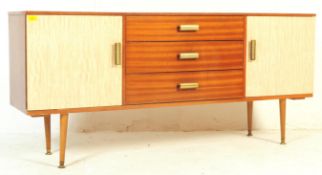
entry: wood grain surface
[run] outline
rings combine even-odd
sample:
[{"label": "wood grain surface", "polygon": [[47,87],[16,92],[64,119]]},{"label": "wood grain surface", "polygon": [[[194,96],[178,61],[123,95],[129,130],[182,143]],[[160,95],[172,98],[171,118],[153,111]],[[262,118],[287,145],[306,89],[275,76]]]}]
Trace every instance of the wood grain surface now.
[{"label": "wood grain surface", "polygon": [[[236,69],[242,69],[244,65],[244,41],[215,41],[213,42],[128,42],[126,46],[126,73],[138,73],[173,72],[190,71]],[[179,54],[185,52],[195,52],[199,54],[199,58],[195,60],[179,60]]]},{"label": "wood grain surface", "polygon": [[[244,40],[244,16],[127,16],[126,21],[127,28],[126,35],[127,41],[185,41],[208,40]],[[182,32],[177,29],[181,25],[186,25],[188,24],[195,24],[199,25],[199,30],[194,32]]]},{"label": "wood grain surface", "polygon": [[[142,74],[130,74],[126,76],[126,81],[125,98],[126,104],[154,103],[163,102],[188,101],[191,100],[204,100],[226,98],[235,98],[243,96],[243,70],[232,70],[230,71],[211,71],[193,72],[171,73]],[[191,90],[181,90],[177,87],[179,83],[194,83],[192,82],[199,83],[199,88]]]}]

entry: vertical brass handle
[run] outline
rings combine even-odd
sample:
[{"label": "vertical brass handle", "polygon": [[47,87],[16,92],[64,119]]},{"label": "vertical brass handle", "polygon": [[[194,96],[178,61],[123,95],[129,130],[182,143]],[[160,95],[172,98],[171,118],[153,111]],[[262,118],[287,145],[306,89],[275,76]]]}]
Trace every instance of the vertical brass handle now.
[{"label": "vertical brass handle", "polygon": [[195,89],[199,88],[199,83],[179,83],[178,86],[180,90],[184,90]]},{"label": "vertical brass handle", "polygon": [[180,25],[179,27],[179,31],[198,31],[199,29],[199,25],[197,24],[188,24],[184,25]]},{"label": "vertical brass handle", "polygon": [[121,65],[121,49],[122,51],[121,47],[121,43],[115,43],[114,46],[114,50],[115,48],[114,53],[115,65]]},{"label": "vertical brass handle", "polygon": [[256,40],[251,40],[251,55],[250,60],[256,60]]},{"label": "vertical brass handle", "polygon": [[179,59],[182,60],[195,60],[199,58],[199,53],[197,52],[184,52],[179,54]]}]

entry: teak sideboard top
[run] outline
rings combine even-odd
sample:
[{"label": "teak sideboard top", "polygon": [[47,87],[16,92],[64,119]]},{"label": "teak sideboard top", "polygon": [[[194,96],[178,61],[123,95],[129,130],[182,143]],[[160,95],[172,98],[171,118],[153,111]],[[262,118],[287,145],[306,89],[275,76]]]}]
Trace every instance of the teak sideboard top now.
[{"label": "teak sideboard top", "polygon": [[125,16],[134,15],[138,15],[142,16],[151,15],[157,15],[166,16],[170,15],[177,16],[195,16],[193,15],[202,16],[214,16],[212,15],[219,16],[283,16],[308,17],[312,17],[317,15],[314,13],[257,13],[235,12],[230,13],[220,12],[193,12],[189,13],[185,12],[95,12],[87,11],[89,12],[81,11],[12,11],[14,12],[9,12],[9,15],[15,14],[34,15],[104,15],[102,16],[109,15]]}]

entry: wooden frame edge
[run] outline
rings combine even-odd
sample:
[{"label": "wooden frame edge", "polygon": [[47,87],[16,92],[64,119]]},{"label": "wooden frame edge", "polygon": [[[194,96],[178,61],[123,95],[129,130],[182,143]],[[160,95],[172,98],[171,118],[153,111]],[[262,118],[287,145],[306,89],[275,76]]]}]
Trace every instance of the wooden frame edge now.
[{"label": "wooden frame edge", "polygon": [[26,13],[26,11],[12,11],[8,12],[8,15],[25,15]]},{"label": "wooden frame edge", "polygon": [[72,113],[87,112],[96,112],[101,111],[120,110],[137,109],[148,108],[170,107],[181,106],[191,105],[212,104],[218,103],[239,102],[250,101],[261,100],[265,100],[282,99],[280,98],[287,99],[302,99],[313,96],[313,94],[296,94],[294,95],[287,95],[271,96],[249,97],[240,98],[232,99],[219,99],[215,100],[199,101],[192,101],[178,102],[164,103],[142,104],[129,105],[113,106],[88,107],[80,108],[58,109],[41,110],[37,110],[27,111],[27,115],[34,117],[42,116],[52,114]]},{"label": "wooden frame edge", "polygon": [[24,50],[25,54],[25,101],[26,99],[25,104],[25,108],[27,112],[28,110],[28,69],[27,71],[28,67],[28,38],[27,34],[28,34],[27,28],[28,26],[27,21],[27,17],[26,13],[24,13],[25,17],[24,16],[25,20],[25,52]]},{"label": "wooden frame edge", "polygon": [[[24,104],[20,106],[18,105],[13,104],[11,97],[12,91],[11,83],[9,83],[9,96],[10,96],[9,100],[10,105],[17,109],[19,111],[23,113],[27,113],[28,112],[27,107],[27,93],[26,89],[27,85],[27,80],[26,78],[27,74],[26,67],[27,59],[26,61],[27,53],[26,54],[27,46],[27,31],[26,33],[27,27],[27,23],[26,16],[24,11],[16,11],[12,12],[8,12],[7,15],[8,13],[7,19],[8,17],[8,27],[10,28],[10,17],[15,17],[19,16],[20,17],[24,17],[24,25],[22,28],[22,33],[24,36],[24,42],[20,42],[24,44],[23,48],[24,47],[21,51],[22,52],[24,52],[24,64],[20,64],[23,65],[24,65],[24,74],[21,74],[21,76],[24,76],[24,86],[20,87],[24,89],[23,100],[21,100]],[[10,50],[14,48],[10,48],[8,58],[9,56],[9,74],[11,80],[11,59],[13,59]],[[11,42],[10,34],[12,31],[10,30],[12,29],[8,29],[8,42],[9,46],[12,41]]]},{"label": "wooden frame edge", "polygon": [[126,19],[126,15],[122,15],[123,24],[122,22],[123,31],[122,42],[123,42],[122,49],[123,49],[122,52],[123,56],[122,54],[122,104],[123,106],[126,102],[126,97],[125,93],[126,85],[126,66],[126,53],[127,43],[126,34],[127,30]]},{"label": "wooden frame edge", "polygon": [[246,84],[247,78],[246,80],[246,75],[247,67],[246,69],[247,63],[247,58],[248,60],[247,51],[247,47],[248,49],[247,44],[248,44],[247,37],[247,16],[244,16],[244,52],[243,56],[244,56],[243,62],[244,60],[243,67],[243,72],[244,76],[243,74],[244,81],[243,79],[244,83],[244,97],[246,97]]},{"label": "wooden frame edge", "polygon": [[[171,15],[222,15],[226,15],[247,16],[298,16],[309,17],[316,16],[316,14],[314,13],[264,13],[266,12],[260,13],[256,13],[236,12],[231,13],[207,12],[195,12],[191,13],[183,12],[102,12],[82,11],[84,12],[76,11],[25,11],[21,12],[17,12],[18,13],[24,13],[27,15]],[[16,13],[16,12],[10,12],[12,13]]]}]

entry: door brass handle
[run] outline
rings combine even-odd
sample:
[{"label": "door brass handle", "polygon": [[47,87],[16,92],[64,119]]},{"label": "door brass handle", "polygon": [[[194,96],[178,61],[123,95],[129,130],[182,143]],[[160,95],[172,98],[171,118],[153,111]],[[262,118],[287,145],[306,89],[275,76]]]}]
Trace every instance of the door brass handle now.
[{"label": "door brass handle", "polygon": [[179,54],[179,59],[182,60],[195,60],[199,58],[199,53],[197,52],[184,52]]},{"label": "door brass handle", "polygon": [[121,43],[115,43],[114,46],[114,53],[115,65],[121,65],[121,54],[122,56],[121,52],[122,48],[121,47]]},{"label": "door brass handle", "polygon": [[199,83],[179,83],[178,86],[180,90],[184,90],[195,89],[199,88]]},{"label": "door brass handle", "polygon": [[250,56],[250,60],[256,60],[256,40],[251,40],[251,47]]},{"label": "door brass handle", "polygon": [[185,25],[180,25],[179,27],[179,31],[198,31],[199,29],[199,25],[197,24],[189,24]]}]

